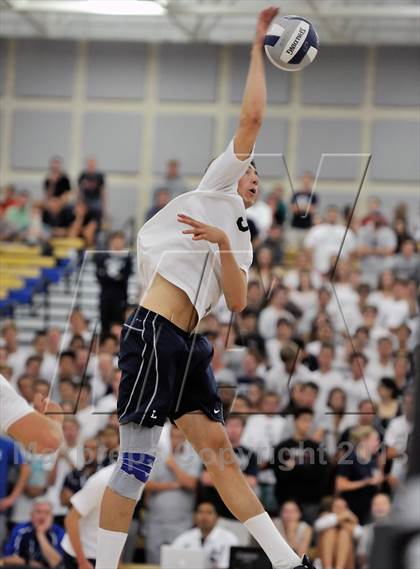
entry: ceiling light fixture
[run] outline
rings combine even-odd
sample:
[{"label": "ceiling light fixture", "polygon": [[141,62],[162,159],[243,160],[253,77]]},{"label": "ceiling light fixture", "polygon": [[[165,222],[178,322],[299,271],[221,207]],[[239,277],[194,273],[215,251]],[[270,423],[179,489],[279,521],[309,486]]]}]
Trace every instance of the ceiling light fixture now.
[{"label": "ceiling light fixture", "polygon": [[165,7],[166,1],[148,0],[66,0],[66,2],[51,0],[32,0],[29,2],[26,0],[13,0],[13,7],[18,10],[31,11],[78,13],[103,15],[118,16],[158,16],[166,13]]}]

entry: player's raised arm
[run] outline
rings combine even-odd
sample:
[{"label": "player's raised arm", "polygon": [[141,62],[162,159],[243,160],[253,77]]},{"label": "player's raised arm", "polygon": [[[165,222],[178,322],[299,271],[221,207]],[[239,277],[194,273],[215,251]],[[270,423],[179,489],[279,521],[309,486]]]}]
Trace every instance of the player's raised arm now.
[{"label": "player's raised arm", "polygon": [[258,133],[261,127],[266,106],[267,96],[263,51],[264,39],[270,24],[277,15],[279,11],[277,7],[270,7],[261,12],[258,19],[255,38],[252,46],[250,64],[243,97],[239,126],[234,138],[234,150],[237,157],[241,160],[246,160],[251,153],[255,144]]}]

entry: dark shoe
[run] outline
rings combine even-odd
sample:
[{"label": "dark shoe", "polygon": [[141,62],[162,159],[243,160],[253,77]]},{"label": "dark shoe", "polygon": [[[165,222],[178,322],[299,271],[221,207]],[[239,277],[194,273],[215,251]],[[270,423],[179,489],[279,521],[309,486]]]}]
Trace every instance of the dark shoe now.
[{"label": "dark shoe", "polygon": [[305,554],[302,560],[302,564],[296,567],[295,569],[315,569],[314,565],[312,563],[306,555]]}]

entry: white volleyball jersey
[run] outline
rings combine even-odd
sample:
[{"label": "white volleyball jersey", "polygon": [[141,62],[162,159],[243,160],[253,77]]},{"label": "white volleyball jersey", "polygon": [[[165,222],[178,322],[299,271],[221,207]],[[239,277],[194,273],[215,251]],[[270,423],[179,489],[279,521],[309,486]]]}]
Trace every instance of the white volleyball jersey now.
[{"label": "white volleyball jersey", "polygon": [[0,373],[0,432],[7,432],[10,427],[17,421],[30,413],[34,412],[33,408],[21,397],[4,377]]},{"label": "white volleyball jersey", "polygon": [[195,308],[200,319],[216,305],[222,295],[220,254],[217,245],[206,241],[193,241],[191,234],[186,235],[181,232],[190,227],[177,221],[177,215],[183,213],[200,222],[219,227],[227,234],[236,260],[241,269],[247,274],[252,261],[252,249],[243,200],[237,193],[238,181],[244,175],[250,164],[253,154],[243,161],[236,157],[232,140],[223,154],[212,162],[196,190],[188,192],[177,197],[170,202],[145,224],[138,233],[137,244],[137,252],[140,277],[146,291],[157,273],[184,291],[188,296]]}]

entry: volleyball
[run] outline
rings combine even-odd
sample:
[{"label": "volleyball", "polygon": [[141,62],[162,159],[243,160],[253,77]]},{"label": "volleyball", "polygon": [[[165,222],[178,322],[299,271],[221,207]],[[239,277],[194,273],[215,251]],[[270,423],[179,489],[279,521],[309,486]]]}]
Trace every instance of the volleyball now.
[{"label": "volleyball", "polygon": [[291,71],[297,71],[303,69],[313,62],[318,53],[319,41],[318,35],[313,25],[307,20],[296,15],[282,16],[272,24],[265,37],[264,45],[266,54],[271,63],[282,70]]}]

